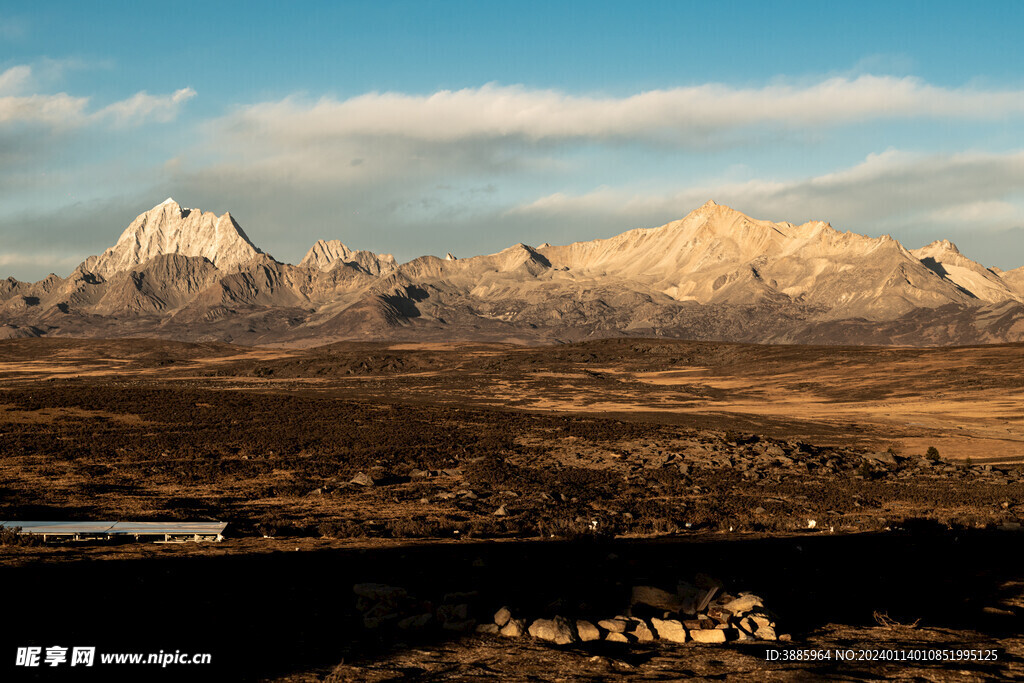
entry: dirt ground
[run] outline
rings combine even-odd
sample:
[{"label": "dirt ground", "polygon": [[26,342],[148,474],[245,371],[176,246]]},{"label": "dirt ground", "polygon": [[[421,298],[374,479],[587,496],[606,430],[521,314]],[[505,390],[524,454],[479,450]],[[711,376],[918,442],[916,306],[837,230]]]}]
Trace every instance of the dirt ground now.
[{"label": "dirt ground", "polygon": [[[363,681],[443,680],[594,681],[622,678],[650,681],[702,679],[791,681],[810,680],[1019,680],[1024,673],[1024,647],[1019,628],[1024,592],[1016,555],[1006,550],[1020,542],[1020,534],[979,530],[945,534],[934,528],[913,532],[845,534],[697,534],[685,537],[623,538],[582,543],[556,539],[411,541],[395,539],[231,539],[221,544],[144,546],[135,544],[21,548],[17,562],[4,563],[3,577],[23,589],[7,596],[8,613],[17,614],[17,643],[92,643],[102,651],[176,650],[213,653],[215,667],[189,670],[189,678],[204,680]],[[716,646],[593,642],[559,647],[525,637],[516,639],[439,631],[424,633],[364,630],[350,586],[367,580],[402,586],[432,601],[449,591],[472,591],[481,621],[505,604],[519,613],[549,616],[553,610],[590,618],[622,608],[634,583],[666,584],[696,571],[712,572],[727,585],[756,591],[776,613],[791,642],[739,642]],[[138,671],[106,668],[100,680],[138,680]],[[148,679],[181,680],[181,670],[146,671]],[[914,653],[962,658],[956,661],[913,661]],[[985,653],[994,659],[970,661],[965,653]],[[880,626],[878,613],[892,619]],[[87,609],[102,600],[103,610]]]},{"label": "dirt ground", "polygon": [[[630,339],[553,346],[343,344],[300,350],[134,340],[33,339],[0,342],[0,519],[222,520],[229,522],[228,541],[214,545],[0,545],[0,575],[39,588],[49,581],[147,577],[174,594],[191,586],[197,573],[217,582],[219,596],[188,597],[199,608],[213,610],[233,646],[221,646],[222,679],[351,680],[677,680],[681,678],[984,680],[1021,678],[1021,575],[1006,559],[1024,512],[1024,345],[922,349],[769,346]],[[377,641],[351,626],[352,582],[370,580],[405,585],[440,576],[481,587],[482,615],[511,593],[541,616],[547,604],[579,583],[595,594],[614,596],[631,582],[673,577],[709,571],[738,587],[764,593],[794,636],[791,644],[612,648],[568,647],[474,635],[421,642]],[[999,649],[997,662],[923,663],[768,661],[764,649],[909,648],[959,645]],[[259,637],[283,647],[262,666],[244,659]],[[917,628],[878,625],[877,610],[882,610]],[[411,564],[393,555],[423,546],[426,560]],[[41,639],[54,627],[26,617],[27,628]],[[302,599],[290,607],[268,606],[280,594]],[[329,578],[322,564],[343,561],[348,568]],[[77,629],[64,605],[50,607]],[[804,551],[816,543],[830,550],[811,557]],[[212,634],[199,628],[196,642],[210,642]],[[172,629],[150,624],[165,640]],[[594,600],[580,596],[577,612]]]},{"label": "dirt ground", "polygon": [[1016,460],[1024,451],[1024,344],[916,349],[857,347],[772,346],[662,340],[609,340],[547,347],[453,344],[340,344],[306,350],[235,347],[222,344],[195,345],[141,340],[111,341],[44,339],[7,341],[0,350],[0,376],[7,384],[44,380],[100,378],[125,373],[142,379],[207,379],[214,386],[292,390],[302,389],[379,399],[424,400],[436,405],[467,405],[583,413],[639,413],[646,419],[728,428],[750,426],[788,438],[814,438],[817,443],[843,442],[902,447],[915,452],[934,445],[948,458]]}]

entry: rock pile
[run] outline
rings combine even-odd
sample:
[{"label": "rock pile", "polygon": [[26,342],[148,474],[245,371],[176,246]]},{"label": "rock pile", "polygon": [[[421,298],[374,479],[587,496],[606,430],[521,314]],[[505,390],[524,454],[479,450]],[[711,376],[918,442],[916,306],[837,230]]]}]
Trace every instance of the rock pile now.
[{"label": "rock pile", "polygon": [[[759,597],[749,592],[734,595],[722,591],[720,583],[706,577],[698,577],[697,585],[680,581],[674,593],[652,586],[636,586],[632,589],[630,610],[626,614],[594,621],[556,616],[551,619],[537,619],[530,623],[527,632],[531,636],[558,644],[603,640],[608,642],[631,643],[648,643],[656,640],[674,643],[719,643],[756,640],[764,641],[789,640],[790,636],[776,634],[776,622]],[[494,623],[477,626],[477,632],[513,636],[523,635],[521,625],[527,621],[515,619],[508,607],[503,607],[495,615]],[[517,624],[516,628],[506,628],[510,624]]]},{"label": "rock pile", "polygon": [[516,638],[526,635],[560,645],[601,640],[622,643],[723,643],[733,641],[770,641],[791,639],[787,634],[777,635],[775,618],[765,607],[761,597],[748,592],[733,594],[724,591],[720,582],[700,574],[693,584],[680,580],[674,593],[655,586],[639,585],[632,588],[629,608],[623,614],[608,618],[588,619],[557,615],[551,618],[529,618],[515,614],[507,607],[500,607],[489,622],[479,624],[474,618],[474,608],[479,599],[478,593],[449,593],[437,604],[416,599],[403,588],[371,583],[357,584],[352,588],[357,597],[356,606],[362,617],[364,626],[369,629],[393,628],[405,631],[436,629],[461,633],[467,632]]}]

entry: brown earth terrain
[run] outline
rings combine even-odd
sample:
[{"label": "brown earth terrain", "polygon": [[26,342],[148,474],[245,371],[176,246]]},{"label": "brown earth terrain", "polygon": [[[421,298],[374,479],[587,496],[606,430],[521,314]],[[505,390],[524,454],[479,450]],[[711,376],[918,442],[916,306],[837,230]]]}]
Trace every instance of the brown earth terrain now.
[{"label": "brown earth terrain", "polygon": [[[184,600],[202,617],[187,637],[132,602],[111,612],[112,633],[147,646],[214,650],[231,677],[303,680],[601,680],[622,675],[650,681],[682,678],[1011,680],[1024,674],[1019,624],[1024,582],[1011,559],[1024,506],[1024,345],[932,349],[782,346],[624,339],[535,348],[498,344],[342,344],[299,350],[141,340],[26,339],[0,342],[0,519],[225,520],[229,539],[215,545],[0,545],[0,570],[9,583],[32,588],[13,599],[28,639],[50,638],[56,613],[69,636],[92,631],[53,584],[84,595],[94,583]],[[623,609],[633,583],[669,584],[700,571],[765,597],[792,643],[613,647],[603,643],[558,648],[525,638],[512,641],[482,635],[389,639],[354,627],[352,583],[371,580],[432,592],[476,590],[482,616],[507,603],[544,617],[555,608],[582,615]],[[998,648],[997,663],[767,662],[765,649],[928,646]],[[147,627],[127,636],[128,612]]]}]

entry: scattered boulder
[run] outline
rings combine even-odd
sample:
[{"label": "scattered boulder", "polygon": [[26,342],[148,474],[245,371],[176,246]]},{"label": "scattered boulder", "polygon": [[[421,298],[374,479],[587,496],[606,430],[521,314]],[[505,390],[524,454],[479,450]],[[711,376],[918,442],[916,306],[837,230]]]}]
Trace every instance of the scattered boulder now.
[{"label": "scattered boulder", "polygon": [[526,623],[524,619],[519,619],[511,618],[499,631],[500,635],[507,637],[521,637],[526,631]]},{"label": "scattered boulder", "polygon": [[500,629],[498,625],[493,623],[487,624],[481,624],[477,625],[475,629],[476,633],[487,635],[497,635]]},{"label": "scattered boulder", "polygon": [[677,620],[652,618],[651,623],[659,639],[677,643],[682,643],[686,642],[687,638],[686,630],[681,622]]},{"label": "scattered boulder", "polygon": [[529,634],[534,637],[561,645],[571,644],[576,641],[576,635],[570,623],[564,618],[559,615],[552,619],[537,619],[529,626]]},{"label": "scattered boulder", "polygon": [[740,629],[755,637],[759,640],[773,641],[777,639],[775,629],[774,631],[775,624],[770,618],[762,614],[753,614],[740,620],[739,625]]},{"label": "scattered boulder", "polygon": [[895,455],[888,451],[880,451],[882,452],[871,453],[867,453],[863,456],[865,460],[890,466],[895,466],[897,462]]},{"label": "scattered boulder", "polygon": [[624,633],[627,629],[628,625],[628,621],[621,619],[610,619],[606,620],[602,620],[597,623],[599,627],[611,633]]},{"label": "scattered boulder", "polygon": [[[712,606],[707,608],[706,612],[707,616],[720,623],[726,623],[735,615],[732,611],[720,605],[718,606]],[[725,601],[730,603],[731,599]]]},{"label": "scattered boulder", "polygon": [[629,643],[630,641],[628,637],[625,634],[617,632],[610,632],[605,636],[605,641],[608,642]]},{"label": "scattered boulder", "polygon": [[358,472],[350,481],[350,483],[355,485],[367,487],[374,486],[375,483],[373,478],[362,472]]},{"label": "scattered boulder", "polygon": [[655,637],[654,634],[645,622],[641,621],[635,625],[635,627],[632,633],[638,642],[644,643],[653,641]]},{"label": "scattered boulder", "polygon": [[512,617],[511,611],[506,607],[502,607],[494,614],[494,623],[499,627],[503,627],[509,622]]},{"label": "scattered boulder", "polygon": [[722,605],[723,609],[729,610],[732,614],[741,615],[746,614],[757,608],[763,607],[763,600],[758,596],[748,593],[729,601]]},{"label": "scattered boulder", "polygon": [[716,628],[714,629],[697,629],[689,631],[689,635],[694,642],[703,643],[724,643],[727,639],[725,630]]},{"label": "scattered boulder", "polygon": [[582,642],[586,642],[600,640],[600,629],[589,621],[580,619],[581,620],[576,620],[576,628],[579,638]]}]

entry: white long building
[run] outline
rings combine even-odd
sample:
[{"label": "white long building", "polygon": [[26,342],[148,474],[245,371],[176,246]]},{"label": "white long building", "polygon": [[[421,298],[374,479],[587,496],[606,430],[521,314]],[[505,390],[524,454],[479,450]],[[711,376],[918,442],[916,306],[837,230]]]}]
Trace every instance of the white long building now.
[{"label": "white long building", "polygon": [[227,523],[218,521],[210,522],[143,522],[121,521],[18,521],[0,521],[0,528],[17,528],[21,534],[42,535],[44,542],[51,539],[72,540],[110,540],[116,538],[133,537],[137,540],[153,540],[158,542],[221,541]]}]

